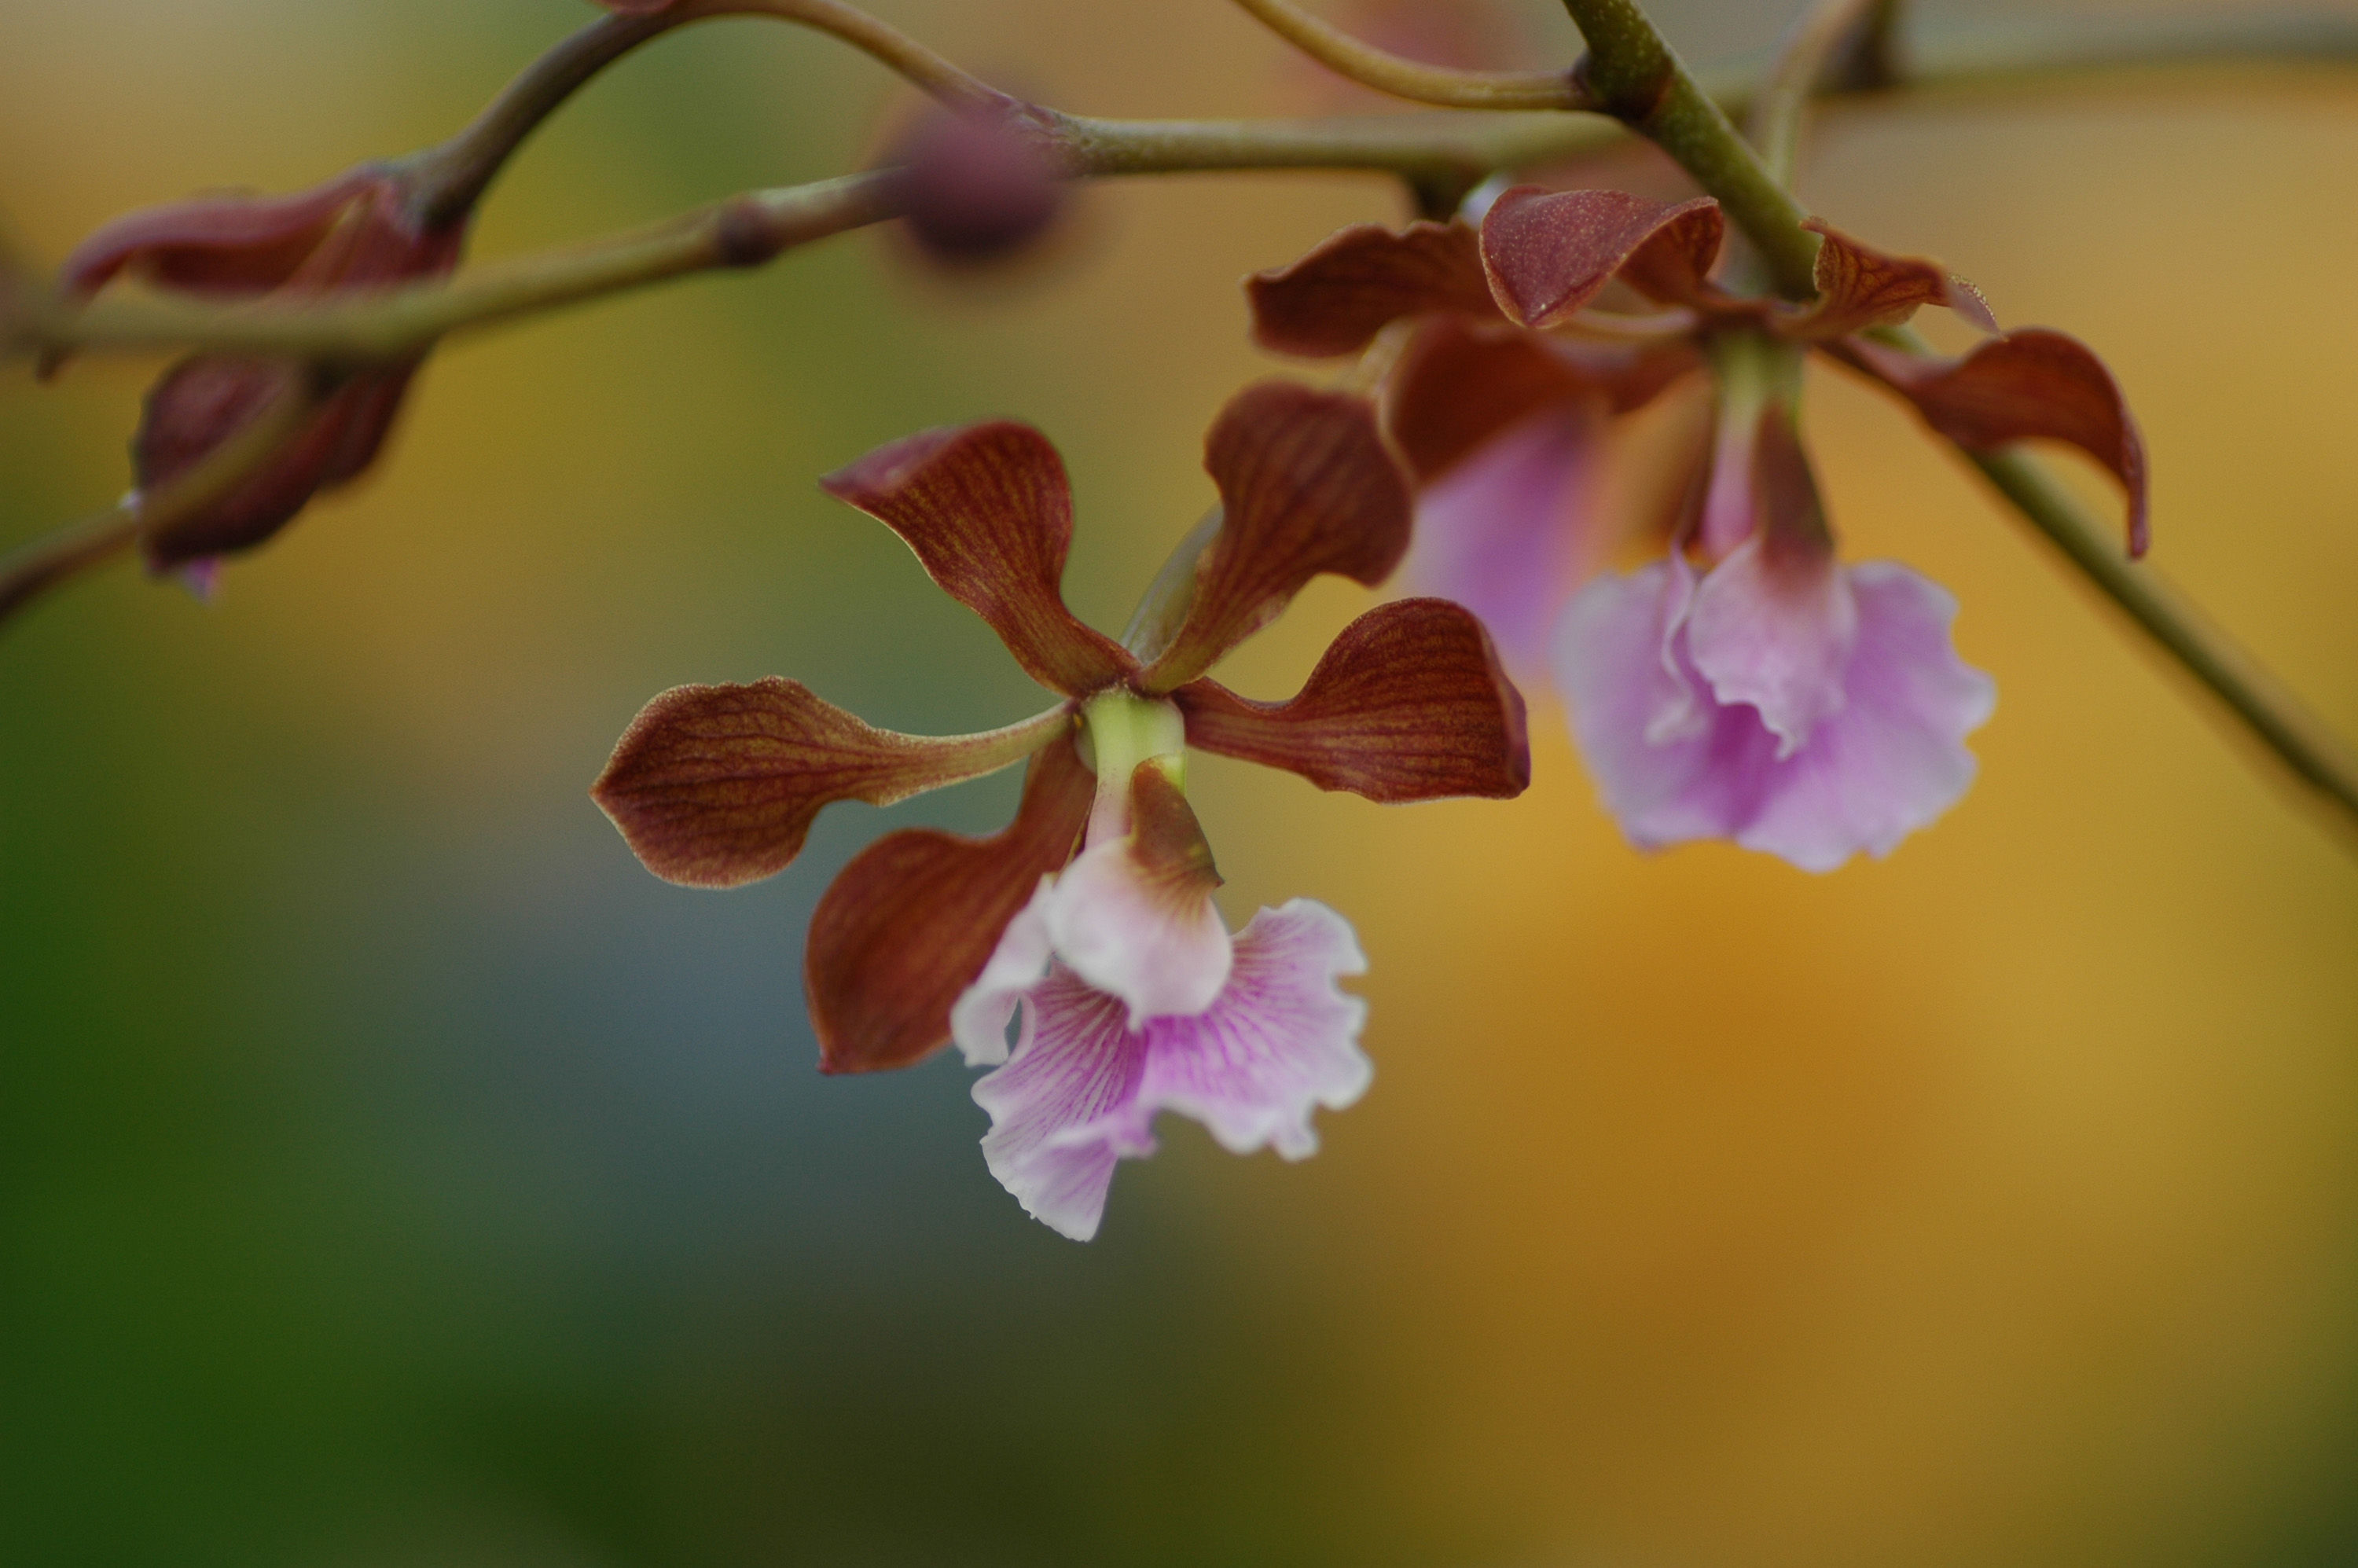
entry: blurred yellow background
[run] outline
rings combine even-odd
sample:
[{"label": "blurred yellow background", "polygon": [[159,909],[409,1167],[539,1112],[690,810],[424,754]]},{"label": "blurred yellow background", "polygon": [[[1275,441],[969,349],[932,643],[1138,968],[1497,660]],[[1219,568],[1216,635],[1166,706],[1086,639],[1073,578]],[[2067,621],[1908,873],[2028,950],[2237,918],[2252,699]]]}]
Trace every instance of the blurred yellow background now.
[{"label": "blurred yellow background", "polygon": [[[639,703],[672,683],[791,674],[882,725],[981,729],[1037,706],[1021,673],[882,529],[817,493],[815,476],[917,427],[1004,413],[1045,428],[1072,466],[1081,510],[1069,597],[1109,628],[1208,499],[1199,435],[1229,391],[1274,367],[1249,347],[1237,278],[1401,203],[1375,178],[1249,175],[1101,185],[1046,263],[979,287],[921,276],[878,233],[461,342],[436,358],[377,476],[228,571],[212,605],[124,570],[69,589],[0,637],[0,1543],[26,1563],[1557,1563],[1614,1568],[2358,1562],[2358,863],[1896,407],[1832,374],[1813,385],[1808,428],[1848,551],[1906,559],[1961,596],[1960,645],[2001,689],[1974,793],[1893,857],[1821,879],[1718,845],[1639,856],[1598,809],[1550,697],[1534,691],[1536,784],[1524,800],[1386,809],[1214,759],[1195,789],[1237,917],[1299,893],[1342,908],[1367,946],[1375,1086],[1303,1167],[1223,1156],[1190,1124],[1118,1177],[1104,1238],[1080,1249],[1027,1220],[984,1172],[962,1067],[823,1082],[799,1008],[800,928],[819,889],[886,818],[838,806],[787,874],[727,896],[667,888],[639,870],[584,792]],[[2357,732],[2358,70],[1849,111],[1818,138],[1803,196],[1848,232],[1952,264],[2013,323],[2061,326],[2108,356],[2154,452],[2156,559],[2346,732]],[[570,0],[0,0],[0,211],[47,261],[119,211],[223,185],[287,189],[438,137],[588,8]],[[668,38],[615,70],[535,141],[492,196],[473,254],[505,256],[857,163],[906,95],[830,40],[740,20]],[[875,10],[980,72],[1067,109],[1138,115],[1269,114],[1325,106],[1284,50],[1218,0],[876,0]],[[0,382],[0,545],[105,503],[151,363],[83,360],[53,387]],[[1286,694],[1366,595],[1323,583],[1223,671],[1254,696]],[[1793,7],[1665,1],[1658,14],[1693,59],[1761,47]],[[1012,802],[1005,777],[890,814],[979,830]],[[1525,0],[1536,59],[1570,57],[1562,15]]]}]

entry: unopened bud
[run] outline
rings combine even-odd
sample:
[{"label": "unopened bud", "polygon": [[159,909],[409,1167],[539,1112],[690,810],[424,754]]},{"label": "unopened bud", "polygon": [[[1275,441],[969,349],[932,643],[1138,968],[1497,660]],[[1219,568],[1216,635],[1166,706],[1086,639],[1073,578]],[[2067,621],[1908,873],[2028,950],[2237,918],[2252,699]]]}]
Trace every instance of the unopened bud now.
[{"label": "unopened bud", "polygon": [[[274,199],[213,198],[133,213],[94,234],[70,257],[63,271],[68,287],[87,295],[126,271],[167,290],[220,297],[318,296],[394,285],[448,273],[460,257],[468,214],[429,226],[419,219],[407,179],[395,168],[372,164],[305,193]],[[160,570],[257,546],[275,535],[319,492],[350,481],[367,468],[383,444],[418,360],[415,356],[355,373],[343,380],[245,481],[219,500],[178,516],[160,519],[142,541],[151,567]],[[314,369],[296,361],[200,353],[173,366],[150,392],[132,449],[136,483],[148,495],[185,473],[287,396],[309,396]]]},{"label": "unopened bud", "polygon": [[973,266],[1001,260],[1037,240],[1057,219],[1065,197],[1052,152],[1036,138],[1005,119],[944,113],[929,114],[901,143],[894,157],[905,165],[906,230],[927,258],[950,266]]}]

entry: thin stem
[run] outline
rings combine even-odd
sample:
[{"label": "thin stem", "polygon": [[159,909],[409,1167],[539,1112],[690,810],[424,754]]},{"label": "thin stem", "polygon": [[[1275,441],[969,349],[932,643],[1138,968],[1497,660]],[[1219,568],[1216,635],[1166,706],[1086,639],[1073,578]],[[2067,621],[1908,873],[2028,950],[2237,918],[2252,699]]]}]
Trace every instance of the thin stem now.
[{"label": "thin stem", "polygon": [[767,16],[825,31],[868,54],[935,99],[953,108],[987,109],[1007,106],[1012,100],[941,56],[880,20],[839,0],[685,0],[665,14],[682,22],[731,15]]},{"label": "thin stem", "polygon": [[2085,509],[2037,459],[2018,448],[1965,455],[2007,502],[2148,637],[2220,700],[2248,733],[2358,827],[2358,758],[2274,677],[2177,593],[2151,567],[2132,562],[2120,553],[2112,528]]},{"label": "thin stem", "polygon": [[441,146],[418,155],[412,164],[418,176],[416,201],[420,221],[427,229],[442,227],[471,209],[515,150],[546,118],[603,68],[644,42],[679,25],[676,15],[612,16],[581,28],[542,55],[505,87],[469,125]]},{"label": "thin stem", "polygon": [[923,91],[951,107],[968,110],[1005,107],[1012,101],[903,34],[840,0],[687,0],[662,12],[644,16],[612,16],[585,27],[544,54],[509,84],[476,119],[447,143],[418,157],[420,216],[429,228],[447,222],[471,209],[520,144],[556,109],[608,65],[649,40],[686,25],[727,16],[765,16],[822,30],[867,53]]},{"label": "thin stem", "polygon": [[1799,16],[1779,49],[1776,58],[1750,107],[1747,130],[1770,175],[1782,183],[1790,183],[1794,174],[1805,109],[1843,45],[1855,35],[1868,11],[1888,5],[1888,0],[1817,0]]},{"label": "thin stem", "polygon": [[1295,7],[1286,0],[1236,0],[1241,7],[1302,51],[1351,81],[1409,101],[1457,108],[1585,110],[1597,107],[1565,71],[1475,71],[1428,65],[1377,49]]},{"label": "thin stem", "polygon": [[0,621],[4,621],[42,592],[90,568],[102,565],[127,551],[139,536],[140,523],[127,500],[80,522],[57,530],[0,557]]},{"label": "thin stem", "polygon": [[1635,0],[1564,0],[1589,49],[1579,73],[1604,110],[1660,146],[1712,194],[1757,250],[1778,292],[1799,301],[1813,297],[1817,236],[1800,226],[1806,214],[1679,60]]},{"label": "thin stem", "polygon": [[45,590],[126,553],[140,538],[190,516],[233,494],[269,461],[333,391],[332,377],[312,376],[299,379],[277,395],[253,419],[183,473],[146,492],[133,492],[104,511],[34,541],[0,558],[0,622],[4,622]]},{"label": "thin stem", "polygon": [[154,294],[107,297],[50,323],[39,339],[44,346],[130,350],[183,347],[359,364],[402,357],[456,330],[487,325],[699,271],[760,265],[790,247],[892,216],[898,209],[892,171],[873,171],[799,187],[745,193],[659,224],[584,246],[471,269],[447,284],[412,285],[352,299],[315,302],[271,299],[219,307]]}]

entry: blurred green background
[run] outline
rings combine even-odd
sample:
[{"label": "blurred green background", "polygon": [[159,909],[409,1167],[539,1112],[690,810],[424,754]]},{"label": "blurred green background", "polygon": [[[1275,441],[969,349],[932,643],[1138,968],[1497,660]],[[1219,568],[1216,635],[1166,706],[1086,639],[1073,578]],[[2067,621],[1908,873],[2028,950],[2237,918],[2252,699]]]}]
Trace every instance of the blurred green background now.
[{"label": "blurred green background", "polygon": [[[1891,860],[1819,879],[1717,845],[1640,857],[1601,814],[1543,693],[1527,798],[1389,810],[1215,760],[1194,791],[1228,875],[1230,916],[1300,893],[1342,907],[1369,950],[1375,1087],[1304,1166],[1225,1157],[1189,1124],[1119,1176],[1103,1238],[1075,1247],[1028,1220],[984,1171],[963,1068],[824,1081],[799,1005],[800,931],[818,890],[885,817],[838,806],[788,873],[726,896],[668,888],[640,871],[584,792],[640,702],[672,683],[791,674],[881,724],[974,730],[1037,706],[1021,673],[882,528],[817,493],[814,476],[916,427],[1003,413],[1042,425],[1066,452],[1080,497],[1071,599],[1108,627],[1207,499],[1199,434],[1227,394],[1257,373],[1235,280],[1400,200],[1372,178],[1255,176],[1096,188],[1044,263],[979,287],[924,276],[880,233],[463,342],[434,360],[379,473],[227,574],[212,605],[123,569],[59,593],[0,640],[0,1558],[27,1564],[1573,1564],[1611,1568],[2358,1562],[2358,875],[2351,858],[1895,409],[1830,376],[1813,390],[1810,432],[1850,552],[1905,557],[1961,594],[1963,650],[2001,686],[1975,792]],[[2155,450],[2157,557],[2346,730],[2357,730],[2358,73],[2246,73],[2058,97],[1885,105],[1829,123],[1804,195],[1851,232],[1948,259],[2016,322],[2064,326],[2109,355]],[[0,0],[0,210],[46,260],[121,210],[224,185],[285,189],[446,135],[526,58],[590,15],[571,0]],[[691,29],[612,71],[531,146],[491,200],[474,254],[504,256],[858,162],[907,96],[829,40],[742,20]],[[876,9],[977,70],[1069,109],[1147,115],[1315,111],[1340,100],[1217,0],[877,0]],[[152,363],[86,360],[51,387],[0,381],[0,544],[105,503]],[[1225,672],[1256,696],[1285,694],[1367,596],[1323,583]],[[1661,19],[1693,59],[1759,48],[1793,7],[1664,0]],[[892,820],[989,827],[1012,803],[1008,777],[894,808]],[[1533,59],[1568,59],[1570,28],[1545,0],[1505,6]]]}]

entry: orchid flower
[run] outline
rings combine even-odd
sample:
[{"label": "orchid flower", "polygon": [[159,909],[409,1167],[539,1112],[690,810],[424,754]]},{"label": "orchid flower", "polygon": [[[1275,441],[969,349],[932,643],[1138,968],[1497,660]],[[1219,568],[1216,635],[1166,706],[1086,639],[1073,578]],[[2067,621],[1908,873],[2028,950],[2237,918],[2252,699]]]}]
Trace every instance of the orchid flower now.
[{"label": "orchid flower", "polygon": [[1190,748],[1260,762],[1379,802],[1519,795],[1530,778],[1522,706],[1478,620],[1457,605],[1427,598],[1389,602],[1347,625],[1289,702],[1245,699],[1205,675],[1228,650],[1274,618],[1312,577],[1331,571],[1372,587],[1392,573],[1409,542],[1412,498],[1364,400],[1270,381],[1232,399],[1206,437],[1206,465],[1222,495],[1221,519],[1173,602],[1128,646],[1074,618],[1058,589],[1073,523],[1068,482],[1055,449],[1031,427],[1004,421],[926,432],[887,446],[822,482],[897,532],[944,590],[979,613],[1056,703],[1034,718],[990,732],[936,740],[876,730],[788,680],[675,688],[653,700],[628,730],[592,794],[655,873],[687,885],[729,887],[790,864],[820,807],[840,798],[882,805],[1030,759],[1020,807],[1005,831],[979,839],[919,828],[887,834],[849,862],[817,904],[806,940],[806,993],[827,1072],[903,1067],[956,1040],[969,1065],[997,1067],[974,1088],[993,1123],[983,1147],[991,1171],[1033,1215],[1076,1239],[1096,1232],[1115,1162],[1152,1150],[1152,1118],[1163,1108],[1198,1118],[1226,1147],[1302,1157],[1314,1149],[1312,1109],[1347,1106],[1366,1087],[1369,1068],[1357,1044],[1364,1006],[1335,984],[1365,966],[1342,916],[1303,899],[1263,911],[1232,937],[1210,899],[1221,878],[1184,790]]},{"label": "orchid flower", "polygon": [[[1387,426],[1419,481],[1419,584],[1475,608],[1499,636],[1512,668],[1548,665],[1609,810],[1640,847],[1720,837],[1825,871],[1862,849],[1880,856],[1956,802],[1974,772],[1963,738],[1989,717],[1991,683],[1958,661],[1950,636],[1955,600],[1920,575],[1891,563],[1841,566],[1795,423],[1802,356],[1814,348],[1901,395],[1939,433],[1976,450],[2035,438],[2066,441],[2106,466],[2128,493],[2131,552],[2147,540],[2143,445],[2117,386],[2093,352],[2063,334],[2035,329],[2001,333],[1979,293],[1931,261],[1884,254],[1819,222],[1818,298],[1808,306],[1734,296],[1711,280],[1724,234],[1717,203],[1522,187],[1498,196],[1480,222],[1345,229],[1291,266],[1249,280],[1258,341],[1277,351],[1316,357],[1360,351],[1394,322],[1413,322],[1384,391]],[[1612,420],[1706,370],[1716,399],[1713,435],[1667,476],[1690,499],[1666,536],[1667,558],[1628,576],[1603,574],[1617,535],[1587,483]],[[1896,347],[1875,336],[1928,304],[1943,304],[1992,336],[1953,361]],[[1642,312],[1593,308],[1611,285]]]}]

